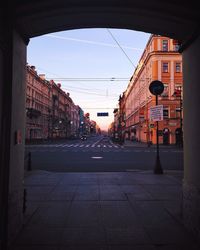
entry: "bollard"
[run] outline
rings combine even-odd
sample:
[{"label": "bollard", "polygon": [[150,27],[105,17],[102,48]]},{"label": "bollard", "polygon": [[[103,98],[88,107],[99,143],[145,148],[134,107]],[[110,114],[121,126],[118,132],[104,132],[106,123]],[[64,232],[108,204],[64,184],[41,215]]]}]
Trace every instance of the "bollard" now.
[{"label": "bollard", "polygon": [[28,155],[28,171],[31,171],[32,170],[31,161],[31,152],[29,152]]},{"label": "bollard", "polygon": [[25,213],[26,209],[27,196],[27,192],[25,188],[24,190],[23,201],[23,213]]}]

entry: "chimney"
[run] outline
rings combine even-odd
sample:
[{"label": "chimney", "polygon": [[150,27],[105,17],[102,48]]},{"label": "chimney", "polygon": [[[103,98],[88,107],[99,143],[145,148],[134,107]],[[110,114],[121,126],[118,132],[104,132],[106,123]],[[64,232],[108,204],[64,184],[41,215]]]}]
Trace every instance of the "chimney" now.
[{"label": "chimney", "polygon": [[55,81],[51,80],[49,81],[52,86],[54,83],[54,82]]},{"label": "chimney", "polygon": [[36,67],[32,65],[31,68],[34,72],[36,68],[34,68]]},{"label": "chimney", "polygon": [[39,77],[43,80],[45,80],[45,74],[39,74]]}]

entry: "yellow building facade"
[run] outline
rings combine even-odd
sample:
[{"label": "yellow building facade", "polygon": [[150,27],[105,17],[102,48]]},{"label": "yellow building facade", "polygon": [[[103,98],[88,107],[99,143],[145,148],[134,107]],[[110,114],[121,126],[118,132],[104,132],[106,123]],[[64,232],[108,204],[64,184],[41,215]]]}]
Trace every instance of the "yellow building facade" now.
[{"label": "yellow building facade", "polygon": [[178,50],[179,47],[177,41],[169,38],[157,35],[151,35],[145,49],[124,93],[125,97],[125,107],[126,125],[123,131],[124,137],[126,139],[134,140],[144,142],[156,144],[156,122],[151,121],[149,115],[149,108],[156,105],[155,96],[152,95],[149,90],[149,86],[152,81],[157,80],[161,81],[164,85],[164,91],[158,98],[158,104],[163,106],[163,121],[159,121],[159,142],[165,144],[182,144],[182,133],[183,135],[182,123],[183,119],[182,100],[183,87],[182,80],[182,57]]}]

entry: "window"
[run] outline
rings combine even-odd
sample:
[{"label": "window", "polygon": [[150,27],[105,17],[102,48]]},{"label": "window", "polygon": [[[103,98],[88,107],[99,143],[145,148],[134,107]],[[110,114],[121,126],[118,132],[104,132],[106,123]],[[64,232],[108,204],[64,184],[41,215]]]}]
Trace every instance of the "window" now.
[{"label": "window", "polygon": [[173,47],[174,51],[178,51],[180,47],[179,42],[178,40],[173,40]]},{"label": "window", "polygon": [[160,95],[163,97],[168,97],[169,89],[169,88],[168,84],[164,84],[164,90],[162,94]]},{"label": "window", "polygon": [[168,51],[168,40],[162,40],[162,51]]},{"label": "window", "polygon": [[182,83],[175,83],[175,89],[181,89],[182,87]]},{"label": "window", "polygon": [[178,52],[180,47],[177,43],[175,46],[174,44],[174,51]]},{"label": "window", "polygon": [[169,108],[165,106],[163,108],[163,118],[165,119],[169,117]]},{"label": "window", "polygon": [[182,108],[178,107],[176,109],[176,118],[180,118],[181,116],[181,109]]},{"label": "window", "polygon": [[174,94],[175,97],[181,97],[182,95],[182,90],[183,92],[182,85],[181,83],[175,83]]},{"label": "window", "polygon": [[175,65],[175,71],[176,73],[180,73],[181,71],[181,63],[180,62],[176,62]]},{"label": "window", "polygon": [[162,64],[162,72],[167,73],[168,71],[168,64],[169,63],[165,62],[163,63]]}]

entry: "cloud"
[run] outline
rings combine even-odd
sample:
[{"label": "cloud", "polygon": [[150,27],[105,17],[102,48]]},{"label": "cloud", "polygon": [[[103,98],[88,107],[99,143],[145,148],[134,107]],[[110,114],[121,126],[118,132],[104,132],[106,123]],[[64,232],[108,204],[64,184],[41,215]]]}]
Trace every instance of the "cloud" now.
[{"label": "cloud", "polygon": [[[75,38],[65,37],[49,34],[43,36],[47,36],[53,38],[64,40],[79,42],[84,43],[95,45],[104,46],[116,48],[117,48],[120,46],[116,45],[107,43],[97,42],[89,40],[77,39]],[[121,47],[127,49],[141,51],[143,51],[143,49],[139,48],[131,47],[127,46],[123,46],[123,44]]]}]

